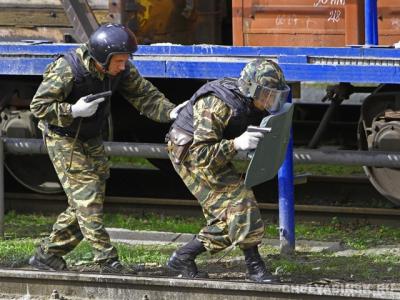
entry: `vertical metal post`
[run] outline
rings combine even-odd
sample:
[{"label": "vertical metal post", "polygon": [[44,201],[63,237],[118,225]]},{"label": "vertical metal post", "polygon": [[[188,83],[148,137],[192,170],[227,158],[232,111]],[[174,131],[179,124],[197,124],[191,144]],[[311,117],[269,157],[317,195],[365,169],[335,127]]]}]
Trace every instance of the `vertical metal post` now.
[{"label": "vertical metal post", "polygon": [[126,8],[126,0],[109,0],[109,16],[112,22],[115,23],[121,24],[125,24],[125,20],[126,14],[125,12]]},{"label": "vertical metal post", "polygon": [[[292,131],[291,131],[286,154],[285,160],[278,172],[279,196],[279,220],[280,242],[280,250],[281,254],[292,254],[295,249],[295,236],[294,213],[294,187],[293,164],[293,142]],[[288,102],[292,102],[292,95],[291,92],[288,98]]]},{"label": "vertical metal post", "polygon": [[377,4],[377,0],[365,0],[365,44],[368,45],[378,45],[378,25]]},{"label": "vertical metal post", "polygon": [[5,200],[4,195],[4,157],[5,159],[4,152],[4,146],[2,137],[0,135],[0,239],[4,239],[4,215],[5,209],[4,211],[5,206],[4,204]]}]

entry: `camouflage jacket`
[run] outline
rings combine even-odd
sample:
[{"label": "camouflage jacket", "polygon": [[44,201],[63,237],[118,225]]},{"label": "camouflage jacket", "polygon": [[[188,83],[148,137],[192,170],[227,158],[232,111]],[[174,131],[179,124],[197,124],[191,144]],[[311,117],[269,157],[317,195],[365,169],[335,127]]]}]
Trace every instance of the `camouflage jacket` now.
[{"label": "camouflage jacket", "polygon": [[190,148],[191,157],[195,161],[191,162],[198,168],[203,170],[208,173],[221,173],[230,163],[236,153],[232,139],[223,139],[223,133],[232,114],[231,109],[221,100],[213,95],[200,98],[195,104],[193,108],[194,135],[192,144]]},{"label": "camouflage jacket", "polygon": [[[74,81],[72,70],[67,61],[61,57],[48,66],[43,76],[43,80],[36,93],[30,105],[30,108],[34,116],[40,119],[39,128],[44,131],[45,126],[44,122],[57,126],[66,127],[72,123],[73,119],[71,112],[71,104],[64,101],[68,96],[71,91]],[[172,103],[148,81],[141,76],[136,68],[129,62],[130,66],[130,74],[127,80],[120,82],[117,91],[135,107],[138,111],[154,121],[161,122],[170,122],[169,112],[176,106]],[[104,75],[96,70],[94,62],[90,57],[87,49],[87,45],[83,45],[76,50],[79,59],[80,57],[86,69],[101,80],[104,80]]]}]

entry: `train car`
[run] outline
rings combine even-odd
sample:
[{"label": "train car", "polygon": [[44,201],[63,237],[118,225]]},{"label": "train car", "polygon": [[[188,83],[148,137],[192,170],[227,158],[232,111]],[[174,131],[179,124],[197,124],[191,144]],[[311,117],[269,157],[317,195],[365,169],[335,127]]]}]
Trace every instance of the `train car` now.
[{"label": "train car", "polygon": [[[246,0],[232,0],[233,20],[233,44],[240,46],[285,46],[294,47],[298,46],[305,47],[340,47],[365,44],[365,1],[353,0]],[[378,21],[379,45],[392,45],[400,40],[400,2],[393,0],[378,0]]]},{"label": "train car", "polygon": [[[82,5],[76,3],[87,3],[87,10],[81,12],[91,22],[100,24],[108,22],[124,23],[137,34],[139,43],[144,44],[163,42],[190,44],[203,43],[218,43],[221,39],[221,25],[224,21],[230,8],[226,6],[226,1],[205,0],[201,1],[169,0],[156,1],[142,0],[132,0],[128,1],[118,0],[111,1],[105,0],[72,1],[56,0],[22,0],[18,1],[0,0],[0,41],[42,40],[58,43],[69,42],[86,42],[76,35],[75,29],[77,24],[71,21],[70,10],[67,6]],[[79,9],[85,9],[85,6],[80,6]]]},{"label": "train car", "polygon": [[[189,44],[217,44],[239,46],[298,47],[364,47],[364,2],[353,0],[269,0],[249,0],[215,1],[211,0],[109,1],[93,1],[87,1],[87,18],[92,26],[110,21],[123,23],[137,33],[141,44],[166,43]],[[397,100],[398,84],[387,84],[354,86],[348,83],[332,82],[338,85],[328,86],[317,102],[309,100],[306,91],[307,87],[292,81],[296,104],[293,127],[295,146],[312,148],[328,146],[335,149],[352,149],[394,151],[398,150],[399,121]],[[86,34],[81,35],[64,5],[74,1],[23,0],[17,1],[0,1],[0,34],[2,41],[24,41],[31,44],[46,43],[84,42],[91,27],[86,25]],[[1,118],[0,128],[3,136],[16,137],[41,137],[29,110],[29,104],[41,80],[41,76],[4,75],[0,76],[0,88],[3,92],[0,102]],[[117,95],[113,95],[112,119],[110,119],[107,137],[119,141],[162,142],[168,126],[153,123],[135,113],[133,109]],[[52,193],[60,191],[60,186],[55,179],[47,157],[36,158],[7,155],[6,162],[7,170],[23,185],[37,192]],[[378,28],[380,44],[390,46],[400,40],[399,21],[400,5],[393,0],[383,0],[378,2]],[[174,79],[150,78],[152,82],[170,98],[177,102],[185,101],[205,80],[196,78]],[[399,174],[397,169],[366,167],[365,171],[376,188],[390,200],[398,204],[400,192],[395,182]],[[347,64],[372,64],[364,59],[349,58]],[[388,60],[377,60],[372,63],[387,64]],[[161,168],[165,167],[164,162],[154,161]],[[325,61],[335,57],[318,57]],[[319,100],[330,101],[329,106]]]},{"label": "train car", "polygon": [[[143,0],[139,1],[119,1],[97,0],[82,1],[38,0],[22,0],[16,1],[0,0],[0,42],[23,42],[34,47],[41,44],[85,43],[89,35],[99,24],[110,22],[123,23],[135,32],[140,44],[168,43],[181,44],[217,44],[222,42],[222,28],[226,22],[226,17],[230,8],[225,1],[204,0],[200,1],[170,0],[154,1]],[[36,123],[29,110],[29,104],[41,80],[41,76],[17,76],[22,73],[17,71],[17,75],[0,75],[0,87],[2,94],[0,101],[1,120],[0,125],[2,135],[9,137],[41,137],[36,127]],[[112,115],[119,117],[110,119],[106,138],[123,141],[162,142],[169,126],[152,122],[142,117],[116,94],[113,99]],[[62,191],[47,157],[15,156],[10,154],[6,156],[5,165],[8,171],[17,181],[30,190],[42,193],[56,193]],[[185,80],[187,81],[149,79],[175,102],[187,99],[203,81]],[[171,170],[167,162],[153,160],[154,164]],[[133,131],[128,128],[140,128],[140,130]],[[177,86],[180,92],[176,95]]]},{"label": "train car", "polygon": [[[302,47],[376,47],[376,45],[365,45],[365,22],[369,22],[364,1],[348,0],[232,0],[233,28],[233,44],[239,46],[279,46]],[[330,105],[315,104],[310,107],[297,107],[294,126],[295,136],[311,149],[331,142],[338,147],[355,147],[353,142],[357,141],[356,147],[362,150],[377,151],[396,151],[400,150],[398,104],[399,88],[398,84],[384,84],[358,87],[347,84],[341,84],[329,87],[321,99],[331,101]],[[400,2],[393,0],[378,0],[377,5],[377,23],[378,39],[374,42],[382,47],[391,47],[400,40]],[[397,184],[400,174],[400,170],[388,168],[364,167],[365,173],[377,190],[396,204],[400,204],[400,190]],[[363,93],[356,98],[357,105],[344,105],[355,93]],[[316,125],[315,121],[319,122],[318,127],[314,127],[310,130],[299,125],[303,123]],[[376,66],[387,64],[389,62],[376,61]],[[342,133],[347,131],[348,135]]]}]

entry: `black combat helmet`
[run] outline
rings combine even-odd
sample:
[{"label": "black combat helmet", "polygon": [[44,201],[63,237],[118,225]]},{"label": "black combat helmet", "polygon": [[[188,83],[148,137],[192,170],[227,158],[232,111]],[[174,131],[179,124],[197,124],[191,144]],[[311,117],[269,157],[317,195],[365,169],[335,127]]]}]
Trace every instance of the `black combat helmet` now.
[{"label": "black combat helmet", "polygon": [[133,53],[137,51],[137,42],[136,38],[134,34],[131,30],[124,26],[120,24],[113,24],[111,23],[102,25],[91,35],[88,43],[90,56],[103,66],[106,70],[107,69],[111,56],[115,54],[129,54]]}]

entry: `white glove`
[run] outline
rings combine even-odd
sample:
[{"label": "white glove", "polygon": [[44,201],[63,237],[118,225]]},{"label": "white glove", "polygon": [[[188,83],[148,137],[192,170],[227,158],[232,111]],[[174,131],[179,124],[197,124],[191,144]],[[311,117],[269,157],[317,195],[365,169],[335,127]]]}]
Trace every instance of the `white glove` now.
[{"label": "white glove", "polygon": [[93,115],[96,111],[98,107],[99,103],[103,102],[105,99],[104,97],[96,99],[89,103],[85,102],[85,97],[81,97],[76,103],[71,106],[71,111],[73,118],[82,117],[89,117]]},{"label": "white glove", "polygon": [[235,150],[249,150],[254,149],[257,147],[258,143],[263,136],[263,133],[259,132],[251,132],[245,131],[243,134],[238,137],[234,139],[234,146]]},{"label": "white glove", "polygon": [[171,120],[175,120],[177,117],[181,109],[187,104],[189,100],[186,100],[186,101],[178,105],[173,109],[171,110],[170,115],[169,114]]},{"label": "white glove", "polygon": [[398,49],[399,47],[400,49],[400,41],[398,42],[393,44],[394,48]]}]

